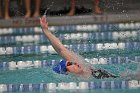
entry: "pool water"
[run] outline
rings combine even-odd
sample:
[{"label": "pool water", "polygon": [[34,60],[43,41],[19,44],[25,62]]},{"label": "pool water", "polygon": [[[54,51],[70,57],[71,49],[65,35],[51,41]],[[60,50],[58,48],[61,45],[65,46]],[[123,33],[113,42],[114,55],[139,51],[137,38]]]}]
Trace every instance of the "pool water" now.
[{"label": "pool water", "polygon": [[[93,78],[89,79],[83,79],[76,76],[70,74],[68,75],[60,75],[53,72],[51,68],[54,64],[58,62],[62,59],[54,50],[50,45],[49,41],[47,39],[43,34],[40,27],[32,27],[28,28],[6,28],[0,29],[0,83],[0,87],[1,91],[14,92],[21,93],[19,92],[30,93],[35,93],[35,91],[42,93],[48,92],[65,93],[69,92],[76,93],[78,92],[83,93],[90,93],[94,92],[94,93],[98,92],[102,93],[115,93],[119,92],[124,93],[137,93],[139,90],[139,82],[138,78],[129,76],[128,77],[120,78],[112,79],[114,78],[104,79],[97,79]],[[140,41],[139,43],[140,37],[140,23],[120,23],[116,24],[97,24],[81,25],[59,26],[50,26],[49,28],[63,43],[68,49],[72,50],[78,54],[82,55],[92,67],[104,69],[114,74],[119,75],[124,72],[135,73],[133,72],[139,71],[140,66],[139,61],[140,63]],[[77,86],[79,85],[79,89],[73,88],[75,89],[69,89],[64,86],[59,86],[59,83],[63,83],[68,83],[72,82]],[[54,89],[45,88],[40,91],[40,88],[41,84],[51,84],[56,84],[60,89],[56,89],[55,85],[53,85]],[[130,80],[135,80],[131,85]],[[2,84],[6,85],[6,90]],[[133,87],[133,83],[137,84]],[[81,86],[80,85],[82,81]]]}]

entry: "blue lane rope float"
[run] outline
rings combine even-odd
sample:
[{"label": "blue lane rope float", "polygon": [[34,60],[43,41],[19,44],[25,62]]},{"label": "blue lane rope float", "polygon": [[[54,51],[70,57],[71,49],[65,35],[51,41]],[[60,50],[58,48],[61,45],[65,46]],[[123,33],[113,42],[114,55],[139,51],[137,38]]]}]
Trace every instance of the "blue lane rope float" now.
[{"label": "blue lane rope float", "polygon": [[[48,62],[47,60],[36,60],[32,61],[26,60],[28,61],[20,61],[14,62],[16,61],[4,62],[0,62],[0,70],[9,70],[7,69],[12,70],[20,69],[33,68],[38,68],[52,66],[55,64],[56,64],[60,61],[56,60],[52,60]],[[88,58],[84,59],[91,64],[96,64],[105,65],[118,64],[122,64],[126,63],[126,64],[130,63],[139,64],[140,62],[140,56],[136,56],[132,57],[116,57],[102,58],[98,58],[86,59]]]},{"label": "blue lane rope float", "polygon": [[16,61],[6,62],[0,62],[0,69],[3,70],[8,70],[6,69],[13,70],[20,69],[31,68],[35,68],[46,67],[54,65],[56,63],[58,63],[54,60],[50,61],[52,62],[47,62],[47,60],[37,60],[35,61],[22,61],[14,62]]},{"label": "blue lane rope float", "polygon": [[[133,42],[135,40],[140,40],[140,36],[139,38],[140,32],[136,31],[123,31],[121,32],[103,32],[85,33],[86,32],[82,33],[77,33],[65,34],[61,34],[58,36],[60,39],[61,40],[92,40],[96,41],[103,40],[116,40],[114,41],[121,40],[125,40],[127,38],[131,38],[131,41],[133,38]],[[42,35],[25,35],[9,36],[0,36],[0,44],[11,44],[15,43],[13,44],[18,43],[33,43],[31,42],[43,43],[48,42],[45,36],[41,34]]]},{"label": "blue lane rope float", "polygon": [[[140,28],[140,23],[129,23],[131,24],[127,23],[121,23],[117,24],[107,24],[95,25],[97,24],[91,25],[75,25],[59,26],[50,26],[49,29],[53,31],[66,31],[70,32],[68,31],[72,32],[75,31],[73,32],[78,31],[106,31],[104,32],[109,31],[113,31],[128,30],[139,30]],[[0,35],[13,34],[21,34],[19,35],[26,34],[41,33],[42,33],[41,28],[39,27],[32,27],[28,28],[4,28],[0,29]]]},{"label": "blue lane rope float", "polygon": [[84,82],[80,82],[78,83],[74,82],[64,83],[66,82],[60,83],[48,83],[32,84],[33,83],[27,84],[0,84],[0,92],[23,92],[27,91],[25,92],[30,91],[41,91],[56,90],[61,90],[61,89],[65,90],[69,90],[73,89],[77,90],[92,89],[126,89],[139,88],[140,86],[140,84],[138,80],[121,81],[116,80],[112,81],[98,81]]},{"label": "blue lane rope float", "polygon": [[[140,42],[127,42],[125,43],[122,42],[118,43],[106,43],[90,44],[80,44],[64,45],[68,48],[76,51],[87,52],[89,52],[98,50],[102,50],[117,49],[127,49],[131,50],[129,49],[139,50],[140,48]],[[56,52],[50,44],[49,46],[43,45],[39,46],[35,45],[37,46],[30,46],[14,47],[0,47],[0,55],[4,55],[19,54],[30,54],[41,53],[45,53],[56,54]]]}]

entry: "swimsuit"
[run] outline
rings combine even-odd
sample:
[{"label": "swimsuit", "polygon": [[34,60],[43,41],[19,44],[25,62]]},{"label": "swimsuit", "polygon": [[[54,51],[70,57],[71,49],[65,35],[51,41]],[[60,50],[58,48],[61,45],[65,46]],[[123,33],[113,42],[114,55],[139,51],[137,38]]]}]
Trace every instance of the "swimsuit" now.
[{"label": "swimsuit", "polygon": [[92,76],[98,79],[109,78],[116,78],[120,76],[116,76],[104,70],[99,69],[97,70],[90,69],[92,70]]}]

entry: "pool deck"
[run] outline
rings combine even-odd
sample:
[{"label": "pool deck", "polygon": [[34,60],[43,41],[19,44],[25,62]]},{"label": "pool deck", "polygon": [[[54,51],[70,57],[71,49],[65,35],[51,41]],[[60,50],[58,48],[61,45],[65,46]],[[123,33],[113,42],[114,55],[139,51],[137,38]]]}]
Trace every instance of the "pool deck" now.
[{"label": "pool deck", "polygon": [[[49,25],[64,25],[81,24],[93,24],[97,23],[95,24],[102,23],[110,23],[127,22],[135,22],[140,21],[140,11],[134,11],[136,12],[122,13],[105,13],[101,15],[90,14],[84,15],[68,16],[48,16],[47,19],[48,19]],[[39,18],[26,18],[20,17],[18,18],[13,18],[9,20],[7,20],[1,19],[0,22],[0,28],[11,27],[26,27],[35,26],[39,26]]]}]

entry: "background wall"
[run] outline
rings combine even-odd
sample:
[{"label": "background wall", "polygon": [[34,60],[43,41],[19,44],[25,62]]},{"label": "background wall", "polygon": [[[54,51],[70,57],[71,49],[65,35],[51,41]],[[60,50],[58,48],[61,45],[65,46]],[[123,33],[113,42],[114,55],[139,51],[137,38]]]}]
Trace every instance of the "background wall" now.
[{"label": "background wall", "polygon": [[[124,7],[123,6],[125,7],[129,5],[130,6],[131,5],[135,5],[140,4],[140,0],[99,0],[101,1],[101,5],[103,5],[107,7],[112,7],[110,6],[114,7],[112,6],[116,7],[115,6],[121,7],[120,6]],[[45,3],[48,7],[50,3],[51,4],[53,2],[55,3],[53,4],[60,7],[69,5],[70,0],[42,0],[45,6]],[[76,3],[79,7],[79,5],[83,5],[87,7],[92,7],[94,0],[76,0]]]},{"label": "background wall", "polygon": [[[89,15],[86,14],[81,16],[74,16],[70,17],[64,16],[58,17],[57,15],[53,16],[48,16],[48,20],[51,25],[56,25],[77,24],[83,24],[88,23],[86,24],[101,23],[107,23],[124,22],[135,22],[140,21],[140,0],[101,0],[100,6],[102,7],[104,11],[103,15],[92,15],[92,13],[91,11]],[[25,12],[24,5],[24,0],[10,0],[10,14],[13,15],[13,19],[12,20],[8,20],[6,21],[1,19],[0,22],[0,27],[8,27],[31,26],[38,26],[39,24],[39,22],[37,18],[26,19],[25,18],[20,16],[24,16]],[[44,9],[49,8],[52,10],[56,10],[54,11],[60,10],[65,8],[63,7],[69,7],[70,3],[70,0],[42,0],[41,11],[46,10]],[[93,1],[91,0],[76,0],[76,5],[79,7],[83,6],[86,8],[93,10]],[[32,8],[30,9],[34,10],[34,1],[36,0],[32,0]],[[41,12],[43,13],[45,12]],[[63,19],[63,23],[62,21]],[[61,20],[61,24],[60,23]],[[3,5],[4,7],[4,4]]]},{"label": "background wall", "polygon": [[[135,10],[139,12],[140,10],[140,0],[101,0],[100,5],[103,10],[107,13],[107,12],[116,13],[125,13],[129,11],[131,11],[131,12],[135,11]],[[68,9],[70,5],[70,0],[42,0],[41,9],[42,10],[46,10],[44,9],[49,8],[54,11],[54,10],[56,11],[64,9],[64,7]],[[24,0],[10,0],[10,14],[14,16],[23,16],[25,13],[25,9]],[[84,6],[84,7],[89,9],[94,10],[94,0],[76,0],[76,6],[79,7]],[[34,10],[34,1],[36,0],[32,0],[32,8],[30,9]],[[3,5],[4,7],[4,4]]]}]

